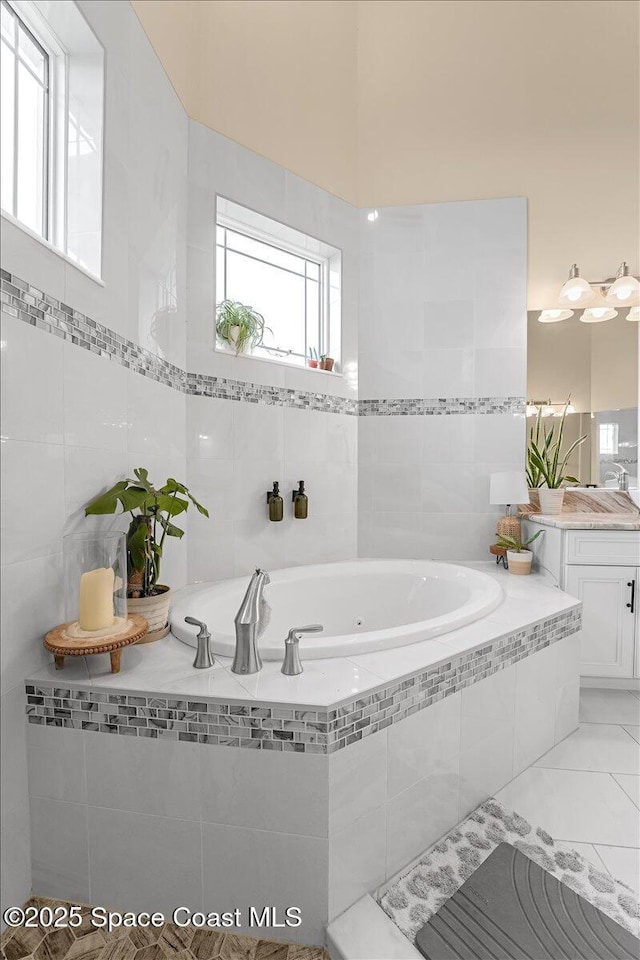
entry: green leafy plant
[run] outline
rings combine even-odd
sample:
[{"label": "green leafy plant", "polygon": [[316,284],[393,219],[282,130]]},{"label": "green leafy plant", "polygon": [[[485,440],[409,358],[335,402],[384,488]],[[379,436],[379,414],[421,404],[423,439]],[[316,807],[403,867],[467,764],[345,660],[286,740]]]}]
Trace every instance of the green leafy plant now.
[{"label": "green leafy plant", "polygon": [[216,332],[219,339],[231,345],[238,354],[249,348],[253,349],[262,343],[265,330],[269,330],[262,315],[249,306],[229,300],[225,300],[217,305]]},{"label": "green leafy plant", "polygon": [[565,472],[569,460],[574,450],[588,439],[586,435],[577,438],[565,452],[563,448],[565,420],[570,397],[566,402],[561,416],[558,421],[552,421],[551,426],[545,429],[540,408],[534,425],[531,429],[527,451],[527,481],[530,488],[546,486],[550,489],[558,489],[566,482],[579,484],[579,479]]},{"label": "green leafy plant", "polygon": [[205,517],[209,517],[209,511],[195,499],[186,486],[172,478],[168,479],[162,487],[156,488],[149,482],[147,469],[137,467],[134,471],[134,479],[128,478],[117,482],[110,489],[94,498],[85,508],[85,515],[105,515],[129,512],[132,518],[127,535],[128,595],[135,598],[154,596],[160,573],[160,567],[166,537],[182,538],[185,531],[173,523],[173,518],[187,511],[191,503]]},{"label": "green leafy plant", "polygon": [[524,550],[540,536],[544,532],[540,530],[531,537],[523,541],[520,537],[507,535],[499,535],[496,542],[497,546],[501,547],[510,551],[519,553]]}]

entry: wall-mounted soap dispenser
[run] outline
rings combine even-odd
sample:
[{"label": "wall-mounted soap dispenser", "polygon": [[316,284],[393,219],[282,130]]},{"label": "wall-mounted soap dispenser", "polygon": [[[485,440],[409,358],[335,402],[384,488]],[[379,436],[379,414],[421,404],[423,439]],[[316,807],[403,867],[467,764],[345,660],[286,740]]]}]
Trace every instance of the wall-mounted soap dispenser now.
[{"label": "wall-mounted soap dispenser", "polygon": [[267,499],[269,520],[275,522],[283,520],[283,500],[279,492],[279,482],[274,481],[272,491],[267,491],[266,497]]},{"label": "wall-mounted soap dispenser", "polygon": [[294,506],[294,517],[297,519],[306,519],[308,516],[308,498],[305,492],[305,484],[304,480],[300,480],[298,489],[292,491],[292,499]]}]

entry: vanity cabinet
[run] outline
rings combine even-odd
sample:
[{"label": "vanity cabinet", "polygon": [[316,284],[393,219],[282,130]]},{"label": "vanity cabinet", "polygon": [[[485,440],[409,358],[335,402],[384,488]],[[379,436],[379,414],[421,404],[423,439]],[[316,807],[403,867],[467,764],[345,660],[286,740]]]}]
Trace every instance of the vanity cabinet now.
[{"label": "vanity cabinet", "polygon": [[632,597],[638,582],[638,568],[591,564],[567,565],[564,586],[565,591],[582,601],[581,674],[587,676],[629,678],[634,676],[635,643],[637,615]]},{"label": "vanity cabinet", "polygon": [[[582,601],[581,663],[580,670],[582,676],[623,681],[640,678],[640,617],[638,610],[640,595],[640,530],[624,529],[570,529],[562,527],[562,521],[556,521],[550,526],[542,526],[546,534],[535,543],[534,550],[537,562],[556,577],[561,588]],[[525,525],[528,537],[542,528],[540,524],[528,520]]]}]

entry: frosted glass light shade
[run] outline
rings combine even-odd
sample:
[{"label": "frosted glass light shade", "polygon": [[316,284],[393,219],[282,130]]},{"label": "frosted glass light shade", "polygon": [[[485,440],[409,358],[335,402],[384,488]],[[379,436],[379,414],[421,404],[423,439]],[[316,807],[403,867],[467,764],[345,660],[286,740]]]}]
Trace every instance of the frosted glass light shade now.
[{"label": "frosted glass light shade", "polygon": [[606,321],[614,318],[617,314],[617,310],[607,307],[586,308],[580,317],[580,321],[584,323],[597,323]]},{"label": "frosted glass light shade", "polygon": [[582,306],[592,301],[596,295],[588,282],[581,277],[577,265],[573,264],[570,271],[569,277],[560,290],[558,301],[561,306],[572,308],[578,306]]},{"label": "frosted glass light shade", "polygon": [[562,321],[571,317],[574,311],[569,309],[550,309],[541,311],[541,312],[538,318],[538,322],[545,323],[553,323]]},{"label": "frosted glass light shade", "polygon": [[635,306],[630,309],[628,314],[626,318],[629,321],[636,322],[640,322],[640,306]]},{"label": "frosted glass light shade", "polygon": [[624,261],[619,268],[617,278],[608,290],[606,297],[606,303],[620,305],[631,305],[637,303],[640,298],[640,283],[635,277],[631,276],[628,265]]},{"label": "frosted glass light shade", "polygon": [[504,471],[490,474],[490,505],[506,505],[525,504],[529,502],[529,494],[524,473],[517,471]]}]

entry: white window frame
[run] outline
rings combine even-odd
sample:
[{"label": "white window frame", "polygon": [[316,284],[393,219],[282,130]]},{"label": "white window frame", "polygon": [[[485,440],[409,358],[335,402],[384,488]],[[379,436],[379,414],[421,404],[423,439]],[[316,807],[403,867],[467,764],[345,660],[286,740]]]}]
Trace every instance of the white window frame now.
[{"label": "white window frame", "polygon": [[[68,68],[69,54],[33,0],[2,0],[9,8],[49,58],[47,114],[48,123],[47,178],[46,202],[44,206],[46,221],[46,233],[38,233],[8,210],[1,208],[2,217],[23,231],[46,248],[62,258],[99,285],[104,286],[102,275],[104,251],[104,208],[101,217],[101,252],[99,268],[97,274],[68,253],[67,219],[69,114]],[[102,139],[100,151],[100,161],[102,174],[101,202],[104,207],[104,100],[106,92],[103,78]],[[91,29],[87,26],[96,42],[102,46]],[[79,7],[74,4],[81,16],[85,19]],[[17,110],[15,110],[15,121],[17,124]],[[15,200],[13,206],[16,211]]]},{"label": "white window frame", "polygon": [[[317,264],[319,268],[318,295],[318,353],[328,355],[330,351],[330,271],[332,256],[338,257],[341,265],[342,251],[303,232],[250,209],[219,194],[216,198],[214,271],[219,247],[224,251],[224,276],[221,281],[216,275],[216,304],[226,298],[226,267],[227,247],[218,243],[218,228],[225,230],[230,230],[247,238],[259,241],[275,249],[294,255],[307,262]],[[257,351],[242,356],[262,361],[282,364],[295,369],[308,369],[307,364],[309,345],[309,322],[307,318],[307,285],[305,281],[305,355],[289,349],[261,345]],[[221,202],[246,211],[247,218],[239,219],[220,211]],[[299,243],[287,241],[285,233],[296,234],[322,253],[316,253]],[[232,349],[220,344],[214,332],[214,349],[224,353],[233,353]],[[252,219],[273,225],[273,232],[246,222]],[[340,363],[342,350],[342,331],[340,327],[340,341],[335,359]],[[292,272],[285,267],[260,260],[275,269]],[[233,249],[234,254],[257,260],[261,259]],[[284,357],[298,357],[300,362],[288,362]],[[340,288],[340,313],[342,310],[342,292]],[[307,274],[305,268],[305,274],[295,274],[306,280]],[[340,372],[332,371],[333,375],[342,376]]]},{"label": "white window frame", "polygon": [[52,107],[56,100],[57,61],[63,52],[50,33],[34,23],[22,10],[8,0],[1,0],[2,6],[8,9],[17,23],[16,32],[21,28],[27,33],[32,41],[42,52],[46,61],[46,77],[44,83],[34,75],[27,64],[23,62],[23,66],[30,72],[44,93],[43,180],[42,188],[43,192],[41,234],[33,230],[17,218],[17,201],[18,183],[17,168],[19,111],[18,110],[19,86],[19,58],[17,36],[15,41],[14,58],[14,139],[12,209],[3,208],[3,212],[8,213],[11,218],[39,236],[43,240],[50,241],[54,230],[52,211],[53,204],[54,164],[56,129],[57,124]]}]

